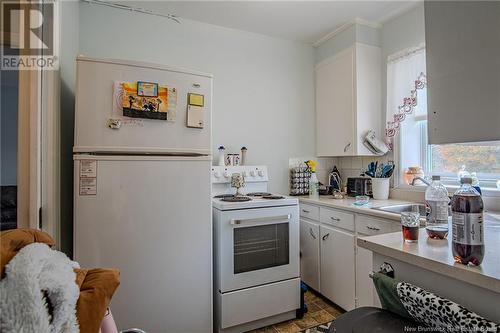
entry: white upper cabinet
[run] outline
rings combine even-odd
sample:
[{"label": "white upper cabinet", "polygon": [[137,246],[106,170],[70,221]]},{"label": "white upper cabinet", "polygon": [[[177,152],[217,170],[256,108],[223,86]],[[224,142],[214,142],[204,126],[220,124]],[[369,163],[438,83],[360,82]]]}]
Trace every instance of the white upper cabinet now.
[{"label": "white upper cabinet", "polygon": [[316,150],[317,156],[361,156],[374,155],[363,144],[363,138],[367,131],[373,129],[380,137],[381,125],[381,51],[379,47],[358,43],[319,63],[316,67]]},{"label": "white upper cabinet", "polygon": [[489,2],[459,1],[425,1],[426,54],[428,91],[428,133],[429,143],[435,144],[472,142],[500,140],[500,2],[494,1]]}]

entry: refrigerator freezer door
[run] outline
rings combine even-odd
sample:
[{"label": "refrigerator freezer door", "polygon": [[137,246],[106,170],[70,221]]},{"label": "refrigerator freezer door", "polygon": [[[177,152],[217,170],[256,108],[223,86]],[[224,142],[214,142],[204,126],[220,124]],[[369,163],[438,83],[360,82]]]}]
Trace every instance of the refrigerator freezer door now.
[{"label": "refrigerator freezer door", "polygon": [[[107,156],[75,155],[75,195],[74,256],[82,267],[113,267],[119,269],[121,283],[112,300],[112,312],[120,329],[139,327],[149,333],[178,332],[212,332],[212,242],[210,176],[210,159],[206,157],[124,156]],[[82,185],[90,186],[92,190],[79,191],[81,177],[87,179]],[[95,182],[87,180],[95,176]]]},{"label": "refrigerator freezer door", "polygon": [[[167,68],[157,65],[111,60],[101,60],[78,57],[77,62],[77,75],[74,152],[139,152],[162,153],[187,153],[210,154],[211,148],[211,107],[212,79],[210,75],[205,75]],[[115,93],[115,83],[139,81],[151,82],[176,88],[177,92],[176,118],[174,123],[165,120],[134,118],[124,117],[120,107],[114,108],[121,100],[120,94]],[[204,128],[191,128],[187,126],[187,101],[188,93],[194,93],[204,96],[204,108],[202,123]]]}]

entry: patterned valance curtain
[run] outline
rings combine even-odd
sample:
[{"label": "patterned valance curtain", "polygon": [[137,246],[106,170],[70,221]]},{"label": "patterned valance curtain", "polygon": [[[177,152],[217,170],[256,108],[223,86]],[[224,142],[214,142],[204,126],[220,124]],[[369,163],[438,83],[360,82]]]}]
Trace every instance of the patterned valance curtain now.
[{"label": "patterned valance curtain", "polygon": [[[409,48],[388,57],[387,70],[387,86],[386,135],[388,145],[393,149],[393,139],[400,129],[401,123],[408,117],[413,117],[417,116],[420,119],[426,119],[426,108],[416,108],[419,102],[419,98],[426,99],[426,69],[425,46],[426,45],[422,44],[416,47]],[[418,114],[417,110],[425,114]]]}]

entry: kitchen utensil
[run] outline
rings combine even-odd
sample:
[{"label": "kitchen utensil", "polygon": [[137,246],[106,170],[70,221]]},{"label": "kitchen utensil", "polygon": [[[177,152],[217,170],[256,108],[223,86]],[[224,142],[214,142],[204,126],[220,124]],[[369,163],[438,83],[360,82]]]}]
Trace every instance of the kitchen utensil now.
[{"label": "kitchen utensil", "polygon": [[377,168],[378,162],[370,162],[368,166],[368,168],[366,172],[365,173],[366,175],[371,177],[375,177],[375,175]]},{"label": "kitchen utensil", "polygon": [[387,164],[382,167],[382,169],[380,177],[383,178],[389,178],[391,174],[392,176],[392,170],[393,172],[394,167],[393,165]]}]

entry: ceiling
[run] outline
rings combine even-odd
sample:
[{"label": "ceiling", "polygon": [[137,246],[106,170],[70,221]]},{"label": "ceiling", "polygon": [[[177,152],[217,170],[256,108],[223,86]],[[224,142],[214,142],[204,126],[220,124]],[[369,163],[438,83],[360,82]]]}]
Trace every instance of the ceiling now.
[{"label": "ceiling", "polygon": [[281,38],[309,43],[314,43],[329,33],[347,23],[352,22],[357,19],[377,24],[408,10],[418,4],[420,0],[400,1],[356,1],[349,1],[120,1],[121,4],[147,9],[163,14],[172,14],[182,18]]}]

